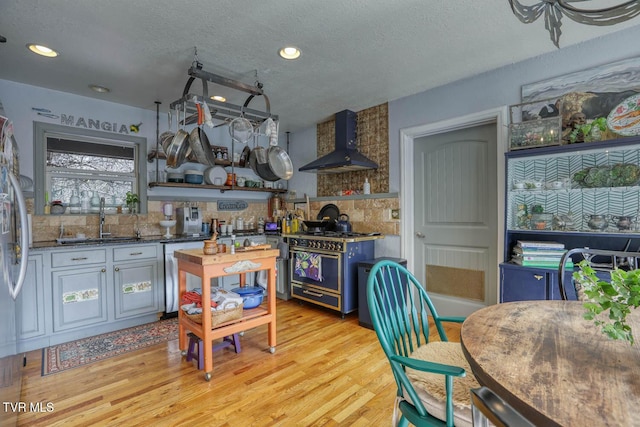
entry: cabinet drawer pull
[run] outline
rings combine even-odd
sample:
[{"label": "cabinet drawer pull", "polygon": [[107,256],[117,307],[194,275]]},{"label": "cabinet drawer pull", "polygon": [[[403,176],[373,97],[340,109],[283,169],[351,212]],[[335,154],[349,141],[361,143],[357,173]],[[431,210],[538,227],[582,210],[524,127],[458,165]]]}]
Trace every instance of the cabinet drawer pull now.
[{"label": "cabinet drawer pull", "polygon": [[105,273],[106,272],[106,268],[102,268],[101,271],[101,272]]},{"label": "cabinet drawer pull", "polygon": [[142,252],[133,252],[129,254],[133,256],[136,255],[141,255],[144,253]]},{"label": "cabinet drawer pull", "polygon": [[536,280],[540,280],[543,279],[544,276],[540,275],[537,275],[537,274],[533,276]]},{"label": "cabinet drawer pull", "polygon": [[119,271],[119,267],[115,267],[115,271],[118,272]]},{"label": "cabinet drawer pull", "polygon": [[76,257],[78,258],[73,258],[70,260],[75,261],[79,261],[86,260],[89,258],[85,257]]},{"label": "cabinet drawer pull", "polygon": [[304,294],[308,294],[312,296],[318,297],[320,298],[324,296],[324,294],[314,292],[306,290],[303,291]]}]

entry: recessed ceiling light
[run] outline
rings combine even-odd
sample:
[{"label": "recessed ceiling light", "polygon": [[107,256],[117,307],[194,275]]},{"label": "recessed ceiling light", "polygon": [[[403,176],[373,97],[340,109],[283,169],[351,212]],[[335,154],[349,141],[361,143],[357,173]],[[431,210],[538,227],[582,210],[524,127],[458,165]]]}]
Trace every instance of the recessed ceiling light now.
[{"label": "recessed ceiling light", "polygon": [[210,99],[221,102],[226,102],[226,98],[222,96],[218,95],[213,95],[215,96],[211,96]]},{"label": "recessed ceiling light", "polygon": [[89,88],[96,92],[101,93],[109,93],[110,91],[110,89],[106,87],[98,85],[92,84],[91,85],[90,83]]},{"label": "recessed ceiling light", "polygon": [[283,58],[289,60],[298,59],[301,55],[301,51],[297,48],[292,46],[288,46],[281,49],[280,48],[279,55]]},{"label": "recessed ceiling light", "polygon": [[32,44],[27,44],[27,48],[33,52],[40,55],[47,57],[56,57],[60,54],[54,50],[43,45],[36,44],[34,43],[30,43]]}]

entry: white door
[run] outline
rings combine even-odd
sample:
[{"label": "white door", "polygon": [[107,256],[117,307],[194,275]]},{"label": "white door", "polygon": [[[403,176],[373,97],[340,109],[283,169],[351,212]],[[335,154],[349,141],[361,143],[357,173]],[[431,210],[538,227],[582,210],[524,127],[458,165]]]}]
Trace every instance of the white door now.
[{"label": "white door", "polygon": [[497,204],[497,157],[496,124],[485,124],[464,129],[417,138],[414,144],[414,274],[425,286],[435,304],[439,314],[465,316],[485,305],[495,303],[498,264],[497,257],[498,223]]}]

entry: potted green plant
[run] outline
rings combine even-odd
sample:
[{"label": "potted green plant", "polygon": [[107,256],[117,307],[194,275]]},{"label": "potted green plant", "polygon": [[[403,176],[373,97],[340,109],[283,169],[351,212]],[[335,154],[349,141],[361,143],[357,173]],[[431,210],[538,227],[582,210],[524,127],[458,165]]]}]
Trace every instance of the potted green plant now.
[{"label": "potted green plant", "polygon": [[583,260],[578,265],[580,269],[572,275],[578,285],[577,288],[584,292],[585,301],[584,306],[587,311],[584,315],[585,319],[594,321],[595,325],[602,328],[602,332],[613,339],[623,339],[633,345],[634,341],[631,328],[626,321],[627,315],[634,309],[640,307],[640,270],[629,270],[615,269],[611,271],[611,278],[609,282],[599,278],[595,271],[587,261]]},{"label": "potted green plant", "polygon": [[139,197],[136,193],[128,192],[126,193],[126,197],[125,202],[128,208],[130,213],[136,213],[136,205],[140,202]]},{"label": "potted green plant", "polygon": [[589,142],[601,140],[601,133],[607,130],[606,118],[602,117],[599,117],[588,123],[576,126],[569,135],[569,139],[571,143],[582,142]]}]

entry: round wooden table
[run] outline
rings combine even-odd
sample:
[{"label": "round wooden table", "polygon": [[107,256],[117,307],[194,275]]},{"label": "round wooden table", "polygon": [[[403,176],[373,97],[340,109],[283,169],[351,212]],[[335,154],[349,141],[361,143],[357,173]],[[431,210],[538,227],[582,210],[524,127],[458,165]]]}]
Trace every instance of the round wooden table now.
[{"label": "round wooden table", "polygon": [[499,304],[484,308],[470,315],[462,325],[461,340],[463,351],[479,383],[488,387],[534,424],[542,426],[640,426],[640,310],[632,311],[628,319],[634,334],[635,343],[633,347],[627,342],[612,340],[602,333],[592,322],[582,318],[585,311],[580,301],[527,301]]}]

